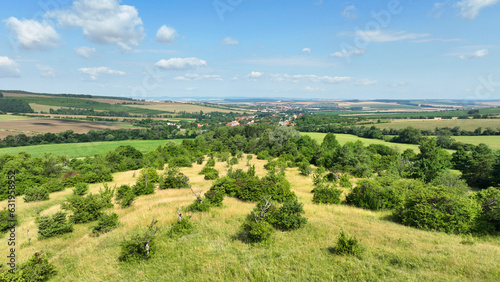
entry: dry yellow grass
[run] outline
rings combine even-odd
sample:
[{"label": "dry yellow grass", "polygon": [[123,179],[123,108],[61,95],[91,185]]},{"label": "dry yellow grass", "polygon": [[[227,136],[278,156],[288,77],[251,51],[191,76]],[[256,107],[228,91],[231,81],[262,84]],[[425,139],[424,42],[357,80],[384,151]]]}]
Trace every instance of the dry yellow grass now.
[{"label": "dry yellow grass", "polygon": [[[142,196],[135,200],[132,207],[123,209],[116,206],[111,210],[117,213],[122,225],[111,232],[96,238],[89,237],[90,228],[94,223],[76,225],[73,233],[41,241],[37,239],[34,217],[36,203],[24,203],[18,198],[18,208],[22,223],[18,228],[17,236],[19,261],[24,261],[35,252],[42,250],[50,254],[50,260],[57,266],[58,274],[53,281],[153,281],[178,280],[184,281],[245,280],[272,281],[301,280],[387,280],[391,281],[412,280],[494,280],[500,276],[500,240],[496,238],[477,239],[475,245],[464,245],[460,236],[424,231],[406,227],[390,221],[388,212],[374,212],[343,205],[312,205],[312,182],[310,177],[301,176],[295,168],[288,168],[286,172],[293,190],[304,204],[305,216],[309,220],[304,228],[289,232],[274,232],[272,244],[252,246],[233,239],[244,219],[256,204],[242,202],[234,198],[226,197],[222,208],[213,208],[209,213],[193,213],[191,220],[195,225],[195,231],[190,235],[174,240],[159,234],[156,256],[147,262],[132,264],[119,263],[117,259],[120,249],[119,243],[135,231],[147,226],[154,217],[159,220],[159,226],[165,227],[175,221],[177,207],[192,204],[194,197],[189,189],[157,190],[154,195]],[[333,246],[341,229],[359,239],[366,250],[362,259],[332,255],[327,251],[327,247]],[[199,186],[205,193],[213,181],[206,181],[198,173],[204,165],[194,164],[192,168],[181,169],[190,179],[195,191]],[[52,214],[59,209],[59,205],[72,191],[68,189],[51,195],[51,200],[38,204],[46,209],[41,214]],[[133,184],[138,171],[116,173],[110,185]],[[256,173],[262,177],[266,172],[263,166],[267,161],[254,159],[250,162],[256,165]],[[217,163],[216,167],[223,176],[227,171],[226,163]],[[235,168],[247,169],[245,156]],[[103,184],[90,185],[90,192],[96,193]],[[32,243],[27,245],[26,229],[31,231]],[[0,248],[0,256],[6,258],[6,248]],[[6,237],[2,237],[0,244],[6,247]]]}]

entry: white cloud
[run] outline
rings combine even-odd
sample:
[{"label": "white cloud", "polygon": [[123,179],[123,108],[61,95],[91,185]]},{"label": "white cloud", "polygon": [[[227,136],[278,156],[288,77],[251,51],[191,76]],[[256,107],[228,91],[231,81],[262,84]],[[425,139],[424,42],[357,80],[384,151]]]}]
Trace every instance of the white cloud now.
[{"label": "white cloud", "polygon": [[372,42],[388,42],[406,40],[416,39],[430,36],[430,34],[407,33],[406,31],[384,31],[380,30],[366,31],[357,30],[354,35],[359,38]]},{"label": "white cloud", "polygon": [[481,50],[477,50],[471,54],[465,55],[467,54],[464,54],[458,55],[458,58],[463,59],[468,59],[479,58],[484,57],[489,54],[489,51],[486,49],[479,49]]},{"label": "white cloud", "polygon": [[90,80],[97,80],[100,75],[104,74],[113,75],[117,75],[121,76],[126,75],[126,73],[122,71],[114,70],[107,67],[96,67],[92,68],[80,68],[78,72],[88,75]]},{"label": "white cloud", "polygon": [[302,52],[306,53],[310,55],[311,53],[311,49],[309,48],[304,48],[303,47]]},{"label": "white cloud", "polygon": [[478,15],[480,10],[486,7],[495,5],[496,4],[500,2],[500,0],[464,0],[457,3],[456,6],[460,8],[460,10],[459,15],[465,18],[472,19],[476,18]]},{"label": "white cloud", "polygon": [[457,38],[446,39],[440,38],[426,38],[428,39],[413,40],[412,42],[416,43],[420,43],[437,42],[444,42],[442,43],[451,42],[457,42],[464,41],[463,39]]},{"label": "white cloud", "polygon": [[355,82],[355,85],[362,86],[374,85],[378,83],[378,81],[376,80],[362,79],[360,79]]},{"label": "white cloud", "polygon": [[275,57],[255,58],[247,59],[239,61],[238,63],[242,63],[247,64],[263,66],[273,66],[296,67],[330,67],[335,66],[331,63],[321,58],[316,58],[309,56],[292,56],[290,57]]},{"label": "white cloud", "polygon": [[263,73],[261,72],[252,71],[249,75],[248,73],[248,78],[252,80],[258,79],[263,77]]},{"label": "white cloud", "polygon": [[82,57],[88,59],[90,58],[95,54],[96,50],[95,48],[88,47],[82,46],[84,47],[75,48],[75,53]]},{"label": "white cloud", "polygon": [[40,76],[45,77],[55,77],[56,75],[56,70],[49,66],[46,66],[38,64],[36,66],[40,73]]},{"label": "white cloud", "polygon": [[137,46],[145,36],[141,18],[139,16],[136,8],[128,5],[120,5],[120,1],[116,0],[75,0],[70,10],[57,10],[46,13],[46,16],[57,19],[59,24],[63,27],[81,27],[83,33],[90,41],[101,44],[118,44],[123,50],[129,45]]},{"label": "white cloud", "polygon": [[183,70],[192,69],[196,67],[200,67],[205,66],[207,65],[206,61],[193,57],[189,57],[191,58],[171,58],[167,60],[162,59],[155,64],[155,67],[162,70]]},{"label": "white cloud", "polygon": [[221,42],[221,44],[226,45],[238,45],[239,43],[239,41],[235,39],[230,37],[228,37],[224,38]]},{"label": "white cloud", "polygon": [[7,19],[6,18],[5,22],[8,29],[14,34],[18,41],[20,46],[25,49],[34,50],[45,50],[49,47],[57,47],[59,40],[59,36],[55,30],[49,22],[45,21],[41,23],[33,20],[19,20],[15,17],[11,17]]},{"label": "white cloud", "polygon": [[1,56],[0,57],[0,78],[15,77],[20,77],[20,72],[18,64],[13,60],[7,57]]},{"label": "white cloud", "polygon": [[355,6],[353,5],[349,6],[347,6],[342,13],[342,16],[345,18],[352,19],[356,19],[358,17],[357,12],[357,10]]},{"label": "white cloud", "polygon": [[156,41],[162,44],[168,44],[173,43],[175,39],[178,35],[177,31],[173,28],[165,26],[167,25],[162,25],[158,30],[156,34]]},{"label": "white cloud", "polygon": [[189,73],[182,76],[178,76],[174,78],[174,80],[187,81],[197,80],[201,80],[205,79],[208,80],[223,81],[222,77],[219,75],[207,75],[193,74]]},{"label": "white cloud", "polygon": [[331,56],[341,58],[349,58],[353,56],[356,56],[361,55],[365,53],[366,49],[362,48],[355,47],[350,50],[344,49],[340,51],[338,51],[330,55]]},{"label": "white cloud", "polygon": [[304,88],[304,91],[311,92],[315,92],[319,91],[322,92],[327,90],[323,88],[317,88],[308,86]]}]

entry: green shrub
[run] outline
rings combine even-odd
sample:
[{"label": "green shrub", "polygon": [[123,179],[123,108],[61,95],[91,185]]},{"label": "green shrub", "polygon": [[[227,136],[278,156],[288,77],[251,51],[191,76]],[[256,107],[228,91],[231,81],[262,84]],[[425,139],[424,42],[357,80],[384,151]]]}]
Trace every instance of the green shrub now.
[{"label": "green shrub", "polygon": [[75,183],[75,188],[73,190],[74,195],[82,196],[86,194],[88,192],[89,188],[89,187],[87,183],[77,183],[76,185]]},{"label": "green shrub", "polygon": [[235,157],[234,157],[230,159],[229,162],[230,165],[235,165],[239,163],[237,158]]},{"label": "green shrub", "polygon": [[270,158],[269,152],[266,150],[262,151],[257,154],[257,159],[262,160],[264,160]]},{"label": "green shrub", "polygon": [[349,178],[348,174],[344,174],[340,177],[339,184],[340,186],[346,188],[351,188],[352,186],[352,185]]},{"label": "green shrub", "polygon": [[157,172],[156,168],[152,167],[148,167],[141,170],[141,171],[138,179],[141,180],[146,181],[146,178],[148,183],[158,183],[159,181],[159,176]]},{"label": "green shrub", "polygon": [[330,253],[331,252],[338,255],[352,255],[357,256],[359,259],[364,251],[364,249],[355,237],[349,237],[349,236],[345,234],[343,230],[341,230],[340,235],[335,246],[330,248],[329,247]]},{"label": "green shrub", "polygon": [[202,164],[205,158],[206,157],[201,156],[203,157],[200,157],[196,158],[196,163],[200,165]]},{"label": "green shrub", "polygon": [[73,212],[73,214],[70,218],[72,222],[77,223],[85,223],[97,220],[101,213],[103,209],[113,207],[111,200],[115,191],[106,186],[104,190],[100,190],[99,194],[90,194],[85,196],[81,196],[73,195],[67,198],[67,202],[63,203],[62,208]]},{"label": "green shrub", "polygon": [[23,198],[24,201],[27,202],[42,201],[49,200],[49,191],[43,187],[33,186],[34,187],[27,188],[24,193],[25,194]]},{"label": "green shrub", "polygon": [[500,231],[500,189],[498,188],[490,187],[490,188],[482,190],[474,195],[473,198],[481,207],[481,213],[477,221],[476,232],[486,234],[493,234]]},{"label": "green shrub", "polygon": [[177,167],[172,166],[168,166],[165,170],[165,172],[160,179],[159,189],[175,189],[188,188],[189,180],[189,178],[182,173],[181,173]]},{"label": "green shrub", "polygon": [[304,212],[303,208],[303,204],[294,199],[293,201],[286,202],[269,216],[268,221],[275,228],[281,230],[293,230],[299,228],[307,223],[307,219],[301,216]]},{"label": "green shrub", "polygon": [[207,166],[202,167],[204,168],[197,174],[203,175],[210,172],[214,172],[214,171],[218,172],[215,168]]},{"label": "green shrub", "polygon": [[142,180],[138,180],[135,185],[133,185],[132,189],[135,195],[137,196],[154,194],[155,188],[155,187],[154,183],[150,182],[147,183],[147,184]]},{"label": "green shrub", "polygon": [[62,179],[51,179],[51,180],[41,185],[40,187],[45,188],[49,193],[56,192],[64,190],[65,187],[64,186]]},{"label": "green shrub", "polygon": [[191,218],[186,216],[179,220],[178,220],[171,225],[170,230],[168,235],[172,238],[177,238],[189,234],[193,231],[194,227],[192,223],[188,220]]},{"label": "green shrub", "polygon": [[68,221],[66,217],[66,213],[60,211],[52,216],[44,216],[40,217],[38,224],[38,231],[39,239],[43,239],[52,237],[66,233],[70,233],[73,232],[73,227],[72,223]]},{"label": "green shrub", "polygon": [[222,177],[224,178],[220,178],[213,183],[209,191],[212,190],[219,190],[230,196],[236,196],[239,192],[239,186],[235,183],[238,182],[234,179],[229,177]]},{"label": "green shrub", "polygon": [[263,220],[246,220],[240,228],[240,232],[239,237],[243,242],[252,243],[260,243],[269,241],[274,230],[272,226],[267,222]]},{"label": "green shrub", "polygon": [[99,234],[107,233],[108,232],[117,227],[118,227],[119,223],[118,219],[118,215],[115,213],[108,214],[102,213],[98,218],[98,224],[92,228],[92,234],[99,236]]},{"label": "green shrub", "polygon": [[219,175],[219,173],[216,169],[215,171],[213,171],[205,173],[204,179],[207,180],[213,180],[218,179]]},{"label": "green shrub", "polygon": [[201,202],[200,200],[196,199],[193,203],[186,208],[187,211],[194,212],[208,212],[210,209],[210,204],[208,201],[204,200]]},{"label": "green shrub", "polygon": [[[8,231],[11,228],[18,225],[17,217],[11,218],[10,216],[11,214],[9,210],[7,209],[0,211],[0,233],[4,233]],[[14,215],[15,217],[15,212]]]},{"label": "green shrub", "polygon": [[336,204],[340,204],[341,200],[340,199],[340,195],[342,194],[342,190],[339,189],[332,186],[325,185],[320,187],[316,187],[313,191],[313,197],[312,202],[315,203]]},{"label": "green shrub", "polygon": [[305,176],[309,176],[312,172],[313,171],[309,163],[310,162],[305,161],[304,162],[300,162],[298,165],[299,170],[300,174]]},{"label": "green shrub", "polygon": [[220,188],[216,188],[212,189],[213,187],[208,191],[206,192],[204,196],[206,201],[212,206],[218,207],[222,206],[223,200],[225,195],[225,191],[224,190]]},{"label": "green shrub", "polygon": [[123,208],[131,206],[132,202],[135,200],[136,196],[134,192],[130,186],[128,185],[122,185],[117,189],[115,198],[118,204]]},{"label": "green shrub", "polygon": [[168,161],[169,165],[180,167],[192,167],[192,163],[190,159],[189,158],[185,156],[180,156],[182,157],[175,157],[171,159]]},{"label": "green shrub", "polygon": [[374,210],[387,209],[391,209],[403,202],[405,193],[391,187],[383,187],[378,181],[365,179],[359,181],[356,187],[346,196],[346,200],[347,204],[366,209]]},{"label": "green shrub", "polygon": [[407,196],[403,203],[395,209],[393,214],[402,224],[426,230],[443,231],[449,233],[468,233],[474,228],[478,215],[480,214],[481,208],[477,202],[469,198],[465,195],[458,195],[455,191],[443,186],[433,187],[435,186],[427,186],[427,189],[417,189],[409,191]]},{"label": "green shrub", "polygon": [[214,167],[215,165],[215,160],[214,158],[210,158],[205,165],[205,167]]},{"label": "green shrub", "polygon": [[47,281],[51,278],[55,276],[57,272],[54,265],[49,262],[46,255],[41,252],[37,252],[26,262],[20,264],[18,268],[12,273],[8,271],[0,271],[0,281]]},{"label": "green shrub", "polygon": [[142,260],[147,260],[153,255],[156,250],[155,241],[155,236],[159,229],[159,228],[154,226],[157,222],[157,220],[153,220],[146,230],[137,234],[132,236],[132,237],[121,242],[121,249],[120,254],[118,260],[125,262],[136,262]]}]

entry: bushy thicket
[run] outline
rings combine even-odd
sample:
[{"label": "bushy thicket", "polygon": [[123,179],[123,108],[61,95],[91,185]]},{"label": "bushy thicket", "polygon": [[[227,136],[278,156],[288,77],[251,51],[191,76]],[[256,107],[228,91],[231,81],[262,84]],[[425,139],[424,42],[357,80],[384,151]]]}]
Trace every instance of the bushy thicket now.
[{"label": "bushy thicket", "polygon": [[339,189],[332,185],[324,184],[323,185],[319,185],[315,187],[312,191],[313,193],[313,197],[312,202],[314,203],[335,204],[340,204],[341,200],[340,199],[340,195],[342,194],[342,190]]},{"label": "bushy thicket", "polygon": [[136,262],[142,260],[146,260],[153,256],[156,250],[155,237],[156,233],[158,232],[159,228],[155,226],[158,220],[153,220],[146,230],[140,232],[121,242],[121,249],[120,254],[118,260],[125,262]]},{"label": "bushy thicket", "polygon": [[291,200],[293,201],[284,202],[282,206],[275,210],[268,216],[267,220],[274,228],[285,231],[297,229],[301,227],[307,223],[307,219],[301,215],[305,213],[303,209],[303,204],[296,199]]},{"label": "bushy thicket", "polygon": [[32,186],[34,187],[28,188],[25,190],[25,194],[23,198],[24,201],[27,202],[42,201],[49,200],[50,196],[49,197],[49,192],[46,188],[37,186]]},{"label": "bushy thicket", "polygon": [[89,188],[89,187],[87,183],[77,183],[75,186],[75,188],[73,190],[74,195],[81,196],[85,195],[88,192]]},{"label": "bushy thicket", "polygon": [[66,233],[73,232],[73,224],[66,218],[66,213],[62,212],[58,212],[51,216],[44,216],[40,217],[38,224],[38,231],[39,239],[43,239],[60,235]]},{"label": "bushy thicket", "polygon": [[169,165],[165,170],[164,174],[160,177],[159,183],[159,189],[175,189],[188,188],[189,184],[189,178],[185,175],[179,171],[178,167],[172,166]]},{"label": "bushy thicket", "polygon": [[69,197],[65,203],[63,203],[62,208],[69,211],[73,213],[70,217],[71,221],[75,223],[85,223],[97,220],[101,214],[103,209],[114,207],[111,201],[114,194],[114,189],[105,186],[105,189],[101,189],[98,194],[90,194],[85,196],[81,196],[73,195]]},{"label": "bushy thicket", "polygon": [[134,200],[135,200],[136,196],[132,188],[128,185],[122,185],[116,190],[116,194],[115,198],[117,203],[123,208],[130,207]]},{"label": "bushy thicket", "polygon": [[10,282],[21,281],[47,281],[56,275],[57,272],[55,266],[49,262],[46,254],[41,252],[37,252],[25,262],[19,265],[19,267],[15,269],[14,273],[5,270],[0,272],[0,281]]},{"label": "bushy thicket", "polygon": [[449,233],[468,233],[475,230],[476,221],[481,212],[481,207],[477,202],[465,195],[443,186],[432,186],[428,185],[423,189],[416,189],[410,190],[405,198],[403,203],[396,208],[393,213],[394,217],[403,224],[414,227],[427,230],[443,231]]},{"label": "bushy thicket", "polygon": [[500,188],[490,187],[479,192],[472,197],[478,203],[481,208],[481,213],[478,218],[476,228],[476,232],[484,234],[498,234],[500,231]]},{"label": "bushy thicket", "polygon": [[375,180],[363,179],[358,182],[356,187],[346,196],[346,200],[347,204],[366,209],[374,210],[387,209],[391,209],[403,202],[405,195],[403,189],[398,189],[391,186],[385,186]]},{"label": "bushy thicket", "polygon": [[106,233],[114,229],[119,226],[118,216],[116,213],[112,213],[108,214],[104,213],[101,213],[98,218],[98,220],[97,225],[93,226],[92,230],[92,234],[96,236],[100,234]]}]

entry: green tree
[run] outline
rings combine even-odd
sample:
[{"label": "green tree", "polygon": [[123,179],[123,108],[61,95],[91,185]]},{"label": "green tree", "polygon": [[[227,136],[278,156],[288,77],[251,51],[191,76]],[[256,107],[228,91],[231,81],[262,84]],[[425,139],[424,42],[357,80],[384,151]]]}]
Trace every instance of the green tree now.
[{"label": "green tree", "polygon": [[414,177],[419,178],[426,182],[430,182],[451,166],[450,159],[450,155],[443,149],[438,146],[435,138],[426,138],[421,141],[419,146],[420,152],[416,157],[415,166]]},{"label": "green tree", "polygon": [[493,151],[490,147],[482,143],[472,149],[471,156],[465,164],[465,166],[462,171],[463,177],[467,182],[471,186],[482,188],[486,188],[492,183],[493,179],[492,173],[496,159],[495,153]]}]

